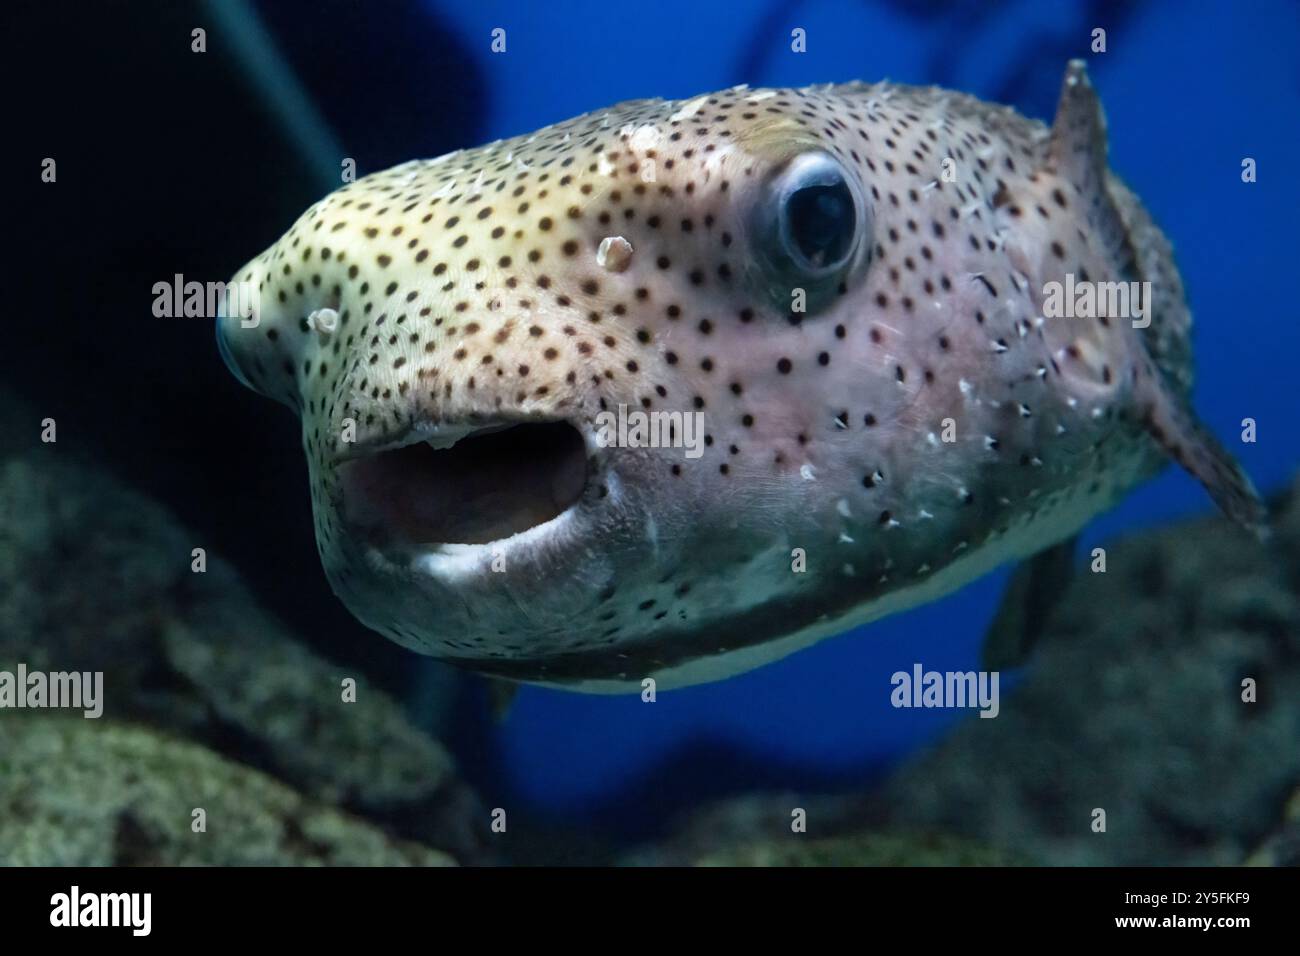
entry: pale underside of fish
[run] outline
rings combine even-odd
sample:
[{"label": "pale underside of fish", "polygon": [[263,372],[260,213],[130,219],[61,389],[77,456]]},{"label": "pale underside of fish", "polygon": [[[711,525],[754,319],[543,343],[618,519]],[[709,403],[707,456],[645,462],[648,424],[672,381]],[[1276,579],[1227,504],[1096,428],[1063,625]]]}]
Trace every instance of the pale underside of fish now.
[{"label": "pale underside of fish", "polygon": [[[1190,412],[1190,315],[1168,241],[1108,166],[1103,112],[1082,63],[1069,64],[1052,127],[957,92],[884,83],[719,92],[686,101],[625,102],[524,136],[373,174],[331,193],[234,277],[257,292],[257,308],[218,320],[223,354],[240,379],[301,415],[320,557],[335,592],[364,624],[406,646],[491,676],[598,691],[637,690],[648,677],[667,687],[727,677],[876,618],[940,597],[997,566],[1059,544],[1171,458],[1195,475],[1235,522],[1262,533],[1263,509],[1247,478]],[[633,413],[666,429],[650,443]]]}]

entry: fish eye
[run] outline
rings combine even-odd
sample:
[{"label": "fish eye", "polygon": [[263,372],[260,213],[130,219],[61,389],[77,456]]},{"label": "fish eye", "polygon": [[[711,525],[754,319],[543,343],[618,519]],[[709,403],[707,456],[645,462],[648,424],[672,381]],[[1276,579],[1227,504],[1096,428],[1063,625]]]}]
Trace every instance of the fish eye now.
[{"label": "fish eye", "polygon": [[856,234],[857,214],[854,198],[844,177],[835,167],[826,166],[806,173],[793,183],[784,197],[781,212],[782,240],[788,255],[811,273],[841,265],[852,251]]},{"label": "fish eye", "polygon": [[755,252],[774,300],[790,305],[793,290],[803,290],[808,300],[807,311],[815,311],[828,303],[847,274],[866,259],[861,250],[870,246],[864,240],[870,220],[856,178],[832,155],[821,151],[799,154],[784,165],[771,180],[766,193],[755,212]]}]

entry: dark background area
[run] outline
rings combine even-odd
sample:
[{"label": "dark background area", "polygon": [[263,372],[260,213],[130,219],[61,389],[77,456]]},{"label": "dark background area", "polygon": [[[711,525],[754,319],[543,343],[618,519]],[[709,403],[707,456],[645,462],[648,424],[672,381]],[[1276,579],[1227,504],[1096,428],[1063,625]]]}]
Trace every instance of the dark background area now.
[{"label": "dark background area", "polygon": [[[323,194],[319,164],[291,140],[200,2],[25,2],[5,5],[9,102],[10,182],[18,184],[18,206],[6,271],[17,298],[8,324],[4,378],[58,425],[60,441],[90,452],[125,479],[172,509],[206,547],[242,569],[263,602],[338,661],[359,665],[399,692],[411,673],[409,653],[375,637],[343,611],[318,568],[297,419],[239,385],[221,364],[208,319],[153,317],[153,285],[181,272],[187,280],[223,281]],[[418,155],[438,155],[479,137],[481,79],[456,42],[419,3],[386,2],[382,19],[366,13],[373,5],[339,0],[282,0],[262,7],[282,54],[321,107],[362,175]],[[353,68],[329,54],[339,33],[349,37]],[[57,161],[57,184],[41,183],[38,164],[47,155]],[[206,24],[208,52],[191,53],[191,29]]]}]

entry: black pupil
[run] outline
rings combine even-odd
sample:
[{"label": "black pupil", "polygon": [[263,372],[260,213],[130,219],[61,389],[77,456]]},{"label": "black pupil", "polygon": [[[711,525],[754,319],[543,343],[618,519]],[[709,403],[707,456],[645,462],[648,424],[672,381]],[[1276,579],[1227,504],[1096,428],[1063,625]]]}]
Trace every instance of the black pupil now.
[{"label": "black pupil", "polygon": [[787,201],[787,218],[791,242],[810,266],[818,268],[838,263],[846,256],[852,244],[855,222],[853,199],[847,185],[842,181],[828,185],[812,185],[801,188],[790,195]]}]

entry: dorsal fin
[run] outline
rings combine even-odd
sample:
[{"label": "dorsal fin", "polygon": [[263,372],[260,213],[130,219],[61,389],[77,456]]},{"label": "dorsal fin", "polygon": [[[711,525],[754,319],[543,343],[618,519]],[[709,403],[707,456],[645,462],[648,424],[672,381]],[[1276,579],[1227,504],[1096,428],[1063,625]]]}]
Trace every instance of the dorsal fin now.
[{"label": "dorsal fin", "polygon": [[1126,279],[1136,274],[1136,259],[1124,222],[1109,190],[1106,124],[1100,100],[1090,80],[1083,60],[1071,60],[1067,66],[1043,166],[1071,186],[1082,204],[1091,232],[1099,236],[1118,273]]}]

